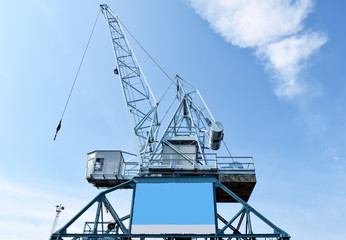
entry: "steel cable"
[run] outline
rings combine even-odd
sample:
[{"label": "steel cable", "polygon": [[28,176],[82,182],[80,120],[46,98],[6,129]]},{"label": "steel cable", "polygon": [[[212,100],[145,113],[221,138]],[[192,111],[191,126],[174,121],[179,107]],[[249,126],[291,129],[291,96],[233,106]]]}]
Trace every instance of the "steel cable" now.
[{"label": "steel cable", "polygon": [[61,128],[61,124],[65,113],[70,99],[75,85],[77,79],[83,62],[86,55],[87,50],[93,34],[94,32],[95,27],[97,23],[101,10],[99,10],[96,18],[90,35],[85,49],[81,60],[77,71],[75,77],[70,91],[68,97],[63,111],[61,116],[60,120],[56,129],[56,132],[53,140],[55,141],[58,133]]}]

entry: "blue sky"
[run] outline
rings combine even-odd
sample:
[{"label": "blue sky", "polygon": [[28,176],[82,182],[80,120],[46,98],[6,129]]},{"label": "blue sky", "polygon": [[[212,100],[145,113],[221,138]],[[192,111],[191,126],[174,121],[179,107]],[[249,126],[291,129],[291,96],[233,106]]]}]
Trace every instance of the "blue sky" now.
[{"label": "blue sky", "polygon": [[[171,76],[178,74],[198,87],[216,119],[225,126],[225,139],[233,155],[253,155],[255,161],[258,181],[250,201],[251,205],[296,239],[323,239],[330,237],[341,239],[345,234],[346,195],[345,150],[346,134],[345,33],[345,2],[338,0],[332,2],[305,0],[297,2],[267,0],[259,7],[254,0],[242,1],[153,0],[81,1],[3,1],[0,11],[0,104],[2,115],[0,122],[1,149],[2,155],[0,167],[0,221],[0,239],[39,239],[48,237],[54,217],[56,204],[62,203],[67,208],[61,215],[59,225],[65,222],[94,197],[98,190],[89,185],[85,179],[86,153],[98,149],[127,149],[133,146],[119,82],[113,75],[114,61],[105,20],[100,16],[57,140],[51,141],[100,4],[107,3],[143,45]],[[155,95],[159,96],[169,83],[133,42],[133,47]]]}]

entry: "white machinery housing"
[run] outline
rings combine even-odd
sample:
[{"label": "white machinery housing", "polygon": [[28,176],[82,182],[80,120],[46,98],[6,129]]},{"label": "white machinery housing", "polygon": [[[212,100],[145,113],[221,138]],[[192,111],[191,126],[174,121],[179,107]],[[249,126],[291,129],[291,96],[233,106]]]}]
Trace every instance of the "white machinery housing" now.
[{"label": "white machinery housing", "polygon": [[90,182],[94,182],[97,184],[100,182],[104,182],[104,179],[107,179],[108,182],[117,181],[124,178],[124,159],[122,151],[114,150],[96,150],[87,154],[87,168],[86,179]]}]

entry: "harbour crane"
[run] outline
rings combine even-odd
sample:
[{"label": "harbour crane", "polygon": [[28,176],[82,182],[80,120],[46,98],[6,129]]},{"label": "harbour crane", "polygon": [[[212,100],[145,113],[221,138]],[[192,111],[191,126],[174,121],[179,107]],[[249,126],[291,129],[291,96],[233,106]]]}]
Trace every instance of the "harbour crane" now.
[{"label": "harbour crane", "polygon": [[[107,5],[101,4],[101,10],[106,20],[114,53],[116,65],[114,72],[120,80],[135,148],[134,152],[115,150],[96,150],[87,154],[87,172],[86,177],[89,183],[104,190],[99,194],[72,219],[52,235],[51,239],[79,238],[86,239],[122,239],[139,238],[188,239],[196,238],[243,239],[290,239],[289,235],[271,222],[247,203],[256,183],[255,167],[252,157],[232,157],[223,141],[224,127],[220,122],[216,121],[197,88],[176,74],[170,85],[176,87],[172,116],[163,127],[158,111],[161,107],[168,113],[168,107],[160,105],[161,99],[157,101],[131,47],[124,30],[124,26]],[[109,200],[109,194],[120,189],[130,189],[132,193],[131,209],[128,215],[120,217],[116,210],[116,203]],[[93,206],[97,206],[96,213],[92,222],[86,222],[82,232],[74,233],[69,231],[70,227]],[[239,204],[240,207],[231,219],[227,220],[219,213],[217,203]],[[255,216],[267,225],[272,232],[259,233],[253,230],[251,216]],[[224,156],[218,154],[224,146],[229,154]],[[110,216],[110,220],[105,220],[106,213]]]}]

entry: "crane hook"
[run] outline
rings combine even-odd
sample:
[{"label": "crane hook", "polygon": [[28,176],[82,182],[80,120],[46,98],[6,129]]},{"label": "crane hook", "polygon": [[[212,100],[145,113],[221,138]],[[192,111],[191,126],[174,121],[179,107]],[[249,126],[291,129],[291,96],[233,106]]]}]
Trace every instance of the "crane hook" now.
[{"label": "crane hook", "polygon": [[61,124],[62,120],[60,120],[58,126],[57,126],[55,135],[53,140],[55,141],[58,133],[61,128]]}]

